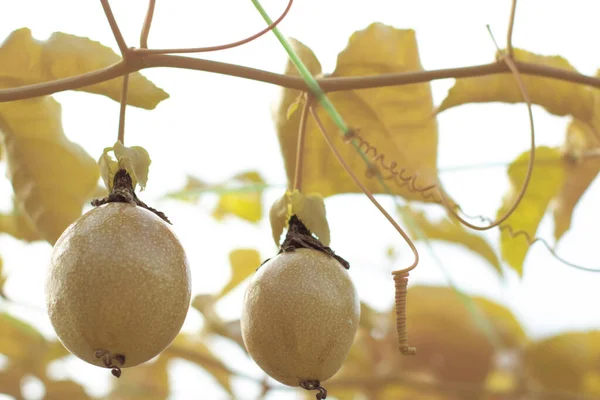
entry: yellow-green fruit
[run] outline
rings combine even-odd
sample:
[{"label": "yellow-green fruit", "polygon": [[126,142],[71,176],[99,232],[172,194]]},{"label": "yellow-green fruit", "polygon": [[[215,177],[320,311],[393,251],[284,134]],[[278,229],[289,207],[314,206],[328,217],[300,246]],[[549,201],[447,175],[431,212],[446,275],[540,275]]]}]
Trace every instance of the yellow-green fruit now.
[{"label": "yellow-green fruit", "polygon": [[181,328],[189,307],[191,291],[190,271],[185,253],[178,239],[165,222],[153,213],[141,207],[124,203],[110,203],[87,212],[65,230],[54,246],[46,284],[47,308],[51,322],[60,340],[69,351],[81,359],[95,365],[106,366],[107,360],[116,367],[132,367],[149,360],[164,350],[174,339]]},{"label": "yellow-green fruit", "polygon": [[259,366],[269,375],[280,382],[295,387],[306,381],[324,381],[334,375],[342,365],[348,354],[358,327],[360,315],[360,304],[357,293],[348,273],[336,259],[320,251],[309,249],[299,249],[289,252],[283,252],[260,267],[254,276],[246,291],[241,321],[243,340],[250,355]]}]

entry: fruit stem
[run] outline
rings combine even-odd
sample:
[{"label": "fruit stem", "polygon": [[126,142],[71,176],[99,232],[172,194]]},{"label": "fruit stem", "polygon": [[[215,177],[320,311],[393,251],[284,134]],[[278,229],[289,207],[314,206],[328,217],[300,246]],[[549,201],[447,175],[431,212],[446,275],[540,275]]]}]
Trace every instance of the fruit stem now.
[{"label": "fruit stem", "polygon": [[293,186],[293,191],[297,190],[302,193],[302,188],[304,157],[306,130],[307,120],[308,122],[309,109],[312,98],[311,94],[306,94],[299,125],[299,126],[296,157],[295,174]]},{"label": "fruit stem", "polygon": [[122,79],[123,79],[122,84],[122,88],[120,102],[119,122],[118,129],[118,140],[124,145],[125,122],[125,117],[127,102],[128,88],[129,78],[129,74],[125,74]]}]

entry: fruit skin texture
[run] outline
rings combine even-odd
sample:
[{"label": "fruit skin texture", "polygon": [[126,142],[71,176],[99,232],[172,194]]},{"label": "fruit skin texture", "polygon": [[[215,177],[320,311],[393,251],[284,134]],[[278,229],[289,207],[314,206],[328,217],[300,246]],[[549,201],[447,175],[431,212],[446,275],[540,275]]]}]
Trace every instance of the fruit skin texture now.
[{"label": "fruit skin texture", "polygon": [[[143,208],[125,203],[110,203],[87,212],[65,230],[54,246],[46,283],[46,298],[47,310],[52,324],[61,342],[73,354],[91,364],[105,366],[102,359],[95,356],[96,350],[106,350],[114,355],[121,354],[126,358],[122,367],[132,367],[149,360],[164,350],[175,338],[182,326],[190,304],[191,288],[190,272],[185,252],[176,236],[165,222],[153,213]],[[112,362],[117,366],[121,366],[117,361]]]},{"label": "fruit skin texture", "polygon": [[320,251],[311,249],[297,249],[293,251],[281,253],[261,266],[254,276],[246,291],[241,320],[242,336],[248,352],[257,364],[270,376],[282,383],[291,386],[298,386],[302,381],[311,380],[325,381],[336,373],[342,365],[348,354],[358,327],[360,316],[360,302],[355,288],[348,273],[336,259]]}]

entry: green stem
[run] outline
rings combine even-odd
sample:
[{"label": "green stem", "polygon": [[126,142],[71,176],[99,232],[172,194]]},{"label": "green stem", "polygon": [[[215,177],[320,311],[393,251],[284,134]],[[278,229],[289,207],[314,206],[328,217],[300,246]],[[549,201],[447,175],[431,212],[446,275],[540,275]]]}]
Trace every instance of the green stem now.
[{"label": "green stem", "polygon": [[[348,127],[342,117],[328,98],[315,79],[277,27],[273,27],[272,31],[286,51],[290,59],[308,86],[312,94],[319,102],[329,115],[340,130],[345,134],[349,131]],[[271,25],[273,22],[264,9],[258,0],[252,0],[254,5],[268,25]]]}]

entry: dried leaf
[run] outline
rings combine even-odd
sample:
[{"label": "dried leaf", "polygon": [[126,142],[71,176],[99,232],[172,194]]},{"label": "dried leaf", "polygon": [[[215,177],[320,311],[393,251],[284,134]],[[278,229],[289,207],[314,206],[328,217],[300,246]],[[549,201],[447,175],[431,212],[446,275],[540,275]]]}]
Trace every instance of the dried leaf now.
[{"label": "dried leaf", "polygon": [[600,396],[600,388],[589,384],[593,379],[586,379],[600,373],[598,362],[600,358],[600,330],[585,332],[568,332],[533,343],[525,350],[525,364],[527,373],[546,389],[559,391],[574,392],[586,392],[586,394]]},{"label": "dried leaf", "polygon": [[573,212],[578,202],[587,189],[594,180],[600,171],[600,158],[582,158],[584,152],[593,148],[597,147],[598,143],[594,139],[593,128],[586,124],[578,120],[573,120],[568,127],[566,136],[564,152],[564,157],[562,161],[566,174],[565,183],[555,200],[553,213],[554,217],[554,235],[557,241],[561,238],[566,231],[570,228]]},{"label": "dried leaf", "polygon": [[[470,250],[484,258],[496,271],[502,277],[503,271],[495,251],[486,239],[480,235],[467,230],[463,225],[453,219],[447,218],[434,222],[430,221],[423,212],[415,210],[409,207],[404,207],[403,214],[408,212],[415,223],[405,224],[409,229],[416,224],[422,232],[427,238],[435,240],[440,240],[461,245],[466,247]],[[419,237],[416,232],[409,232],[414,238],[418,239]]]},{"label": "dried leaf", "polygon": [[[262,188],[261,190],[245,191],[233,191],[221,194],[216,208],[213,212],[213,216],[218,220],[222,219],[227,215],[231,214],[250,222],[256,223],[262,219]],[[258,172],[254,171],[248,171],[233,177],[226,185],[241,185],[256,184],[263,185],[264,181]]]},{"label": "dried leaf", "polygon": [[[437,172],[437,124],[434,116],[430,83],[329,93],[329,98],[350,126],[358,129],[363,141],[359,143],[355,141],[370,159],[377,158],[378,164],[384,162],[391,169],[382,173],[391,192],[412,200],[424,200],[421,194],[410,191],[407,185],[400,185],[398,174],[402,168],[406,168],[405,177],[418,173],[417,188],[438,183]],[[399,30],[379,23],[375,23],[351,36],[348,47],[339,54],[337,66],[331,77],[343,77],[422,70],[418,53],[414,30]],[[359,189],[333,156],[313,121],[309,119],[307,124],[303,190],[308,193],[318,192],[324,197],[339,193],[357,193]],[[287,111],[298,95],[298,91],[284,90],[276,118],[278,134],[289,182],[293,180],[296,158],[296,148],[300,115],[296,112],[287,119]],[[317,111],[336,146],[353,171],[361,174],[367,172],[367,165],[351,145],[344,143],[337,128],[320,106]],[[321,73],[320,64],[311,51],[300,42],[293,40],[291,44],[314,76]],[[376,179],[363,179],[364,184],[374,193],[388,193]],[[297,75],[294,65],[288,62],[286,74]]]},{"label": "dried leaf", "polygon": [[260,266],[261,262],[260,254],[255,249],[235,249],[229,253],[229,259],[231,266],[231,271],[232,271],[230,280],[217,296],[217,299],[224,297],[228,293],[256,271],[256,269]]},{"label": "dried leaf", "polygon": [[119,141],[112,147],[120,169],[125,169],[130,174],[134,189],[138,183],[140,186],[140,190],[144,190],[148,179],[149,168],[151,161],[149,154],[143,147],[138,146],[126,147]]},{"label": "dried leaf", "polygon": [[[546,147],[537,147],[536,152],[536,159],[532,177],[526,194],[515,211],[501,226],[506,227],[511,227],[514,232],[524,231],[531,237],[535,236],[539,224],[547,210],[549,203],[560,191],[565,181],[565,171],[560,161],[561,155],[558,149]],[[509,229],[503,228],[500,239],[502,258],[521,276],[523,272],[523,264],[530,245],[526,238],[521,235],[513,236],[509,233]],[[496,215],[503,216],[513,204],[524,182],[528,166],[529,152],[524,152],[508,167],[508,175],[511,185],[509,192],[503,199],[503,204]]]},{"label": "dried leaf", "polygon": [[31,220],[35,229],[44,239],[53,244],[63,232],[65,228],[81,215],[82,207],[95,189],[99,174],[98,168],[94,160],[78,145],[68,140],[64,134],[61,122],[61,107],[52,97],[41,97],[27,100],[0,103],[0,124],[7,161],[7,174],[12,184],[18,205]]},{"label": "dried leaf", "polygon": [[173,343],[165,352],[169,357],[175,357],[182,358],[197,364],[211,374],[224,389],[231,395],[233,395],[230,382],[231,371],[220,361],[214,355],[199,336],[186,334],[179,334]]},{"label": "dried leaf", "polygon": [[[584,121],[589,121],[593,115],[594,103],[592,91],[584,85],[575,85],[566,81],[523,74],[521,77],[533,104],[541,105],[549,112],[556,115],[571,115]],[[523,102],[523,97],[511,73],[457,79],[455,84],[451,89],[437,111],[441,112],[449,108],[468,103],[497,102],[516,103]],[[527,62],[576,72],[575,68],[564,58],[557,56],[542,56],[519,49],[514,49],[514,58],[519,61]]]},{"label": "dried leaf", "polygon": [[[33,39],[30,29],[22,28],[12,32],[6,39],[0,47],[0,85],[17,86],[32,84],[70,77],[101,69],[121,61],[121,57],[108,47],[90,39],[58,32],[53,33],[47,41],[40,41]],[[167,93],[142,76],[138,71],[129,76],[128,105],[149,109],[155,108],[158,103],[169,97]],[[122,82],[121,77],[109,81],[85,87],[77,90],[104,95],[116,101],[120,101]]]}]

